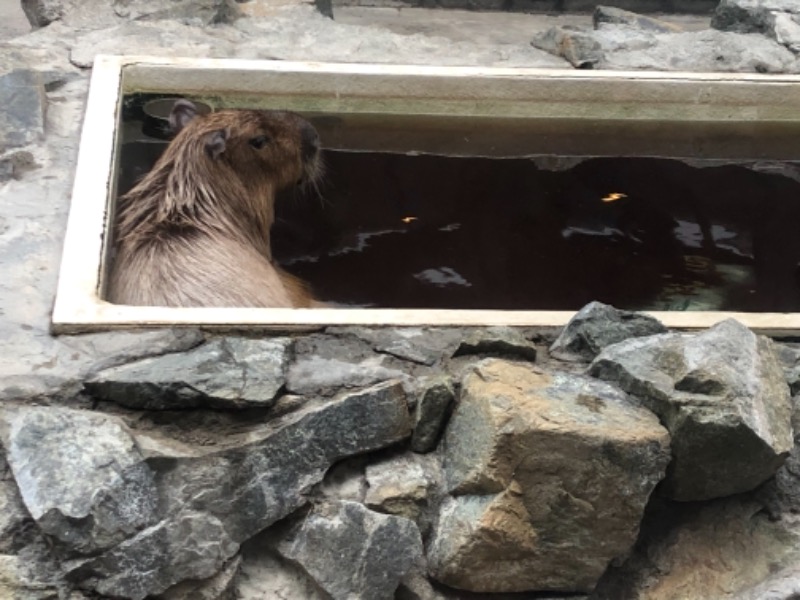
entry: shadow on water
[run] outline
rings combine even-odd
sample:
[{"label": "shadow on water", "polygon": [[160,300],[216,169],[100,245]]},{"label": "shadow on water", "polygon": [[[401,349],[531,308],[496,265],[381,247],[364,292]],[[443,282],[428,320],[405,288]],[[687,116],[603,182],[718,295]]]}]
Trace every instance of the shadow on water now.
[{"label": "shadow on water", "polygon": [[[323,199],[292,190],[279,197],[273,234],[274,256],[287,270],[310,282],[318,298],[346,305],[401,308],[533,309],[573,310],[595,299],[623,308],[659,310],[718,310],[786,312],[800,310],[798,267],[800,256],[800,183],[790,176],[762,173],[740,166],[695,167],[677,160],[649,158],[592,158],[556,172],[539,167],[537,160],[325,151],[326,177],[321,188]],[[166,143],[139,137],[122,145],[118,191],[123,193],[154,164]]]}]

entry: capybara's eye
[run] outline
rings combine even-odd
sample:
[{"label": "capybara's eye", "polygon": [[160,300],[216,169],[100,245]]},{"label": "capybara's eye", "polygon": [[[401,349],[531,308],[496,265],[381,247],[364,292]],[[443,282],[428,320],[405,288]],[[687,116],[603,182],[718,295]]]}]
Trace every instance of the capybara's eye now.
[{"label": "capybara's eye", "polygon": [[270,141],[269,137],[264,135],[260,135],[252,138],[249,140],[249,144],[256,149],[261,149],[265,147]]}]

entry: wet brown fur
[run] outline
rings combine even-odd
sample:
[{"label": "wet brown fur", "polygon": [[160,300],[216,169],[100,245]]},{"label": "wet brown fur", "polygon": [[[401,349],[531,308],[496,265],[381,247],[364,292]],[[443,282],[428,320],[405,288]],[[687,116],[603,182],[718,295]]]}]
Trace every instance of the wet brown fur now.
[{"label": "wet brown fur", "polygon": [[[172,116],[183,127],[151,171],[118,202],[114,258],[108,293],[109,301],[120,304],[160,306],[309,307],[316,303],[304,283],[278,268],[272,261],[270,238],[276,192],[302,180],[314,180],[319,170],[316,131],[299,116],[284,112],[244,110],[223,111],[196,117],[186,101],[181,107],[177,103]],[[253,146],[253,139],[268,140],[262,149]]]}]

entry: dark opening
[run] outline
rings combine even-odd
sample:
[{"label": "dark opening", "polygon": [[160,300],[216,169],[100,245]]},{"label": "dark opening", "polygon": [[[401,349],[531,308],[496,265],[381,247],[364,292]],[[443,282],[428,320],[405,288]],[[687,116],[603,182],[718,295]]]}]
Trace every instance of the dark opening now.
[{"label": "dark opening", "polygon": [[[317,298],[350,306],[402,308],[573,310],[594,299],[628,309],[793,312],[800,309],[798,266],[800,259],[800,168],[786,162],[781,173],[763,173],[741,166],[697,167],[672,159],[626,157],[578,159],[552,159],[548,162],[574,166],[554,171],[540,167],[547,162],[529,158],[452,157],[423,154],[365,153],[327,150],[325,156],[327,174],[319,197],[290,190],[278,200],[272,238],[274,257],[287,270],[311,283]],[[124,193],[153,165],[167,143],[141,135],[141,115],[128,111],[123,133],[118,191]]]}]

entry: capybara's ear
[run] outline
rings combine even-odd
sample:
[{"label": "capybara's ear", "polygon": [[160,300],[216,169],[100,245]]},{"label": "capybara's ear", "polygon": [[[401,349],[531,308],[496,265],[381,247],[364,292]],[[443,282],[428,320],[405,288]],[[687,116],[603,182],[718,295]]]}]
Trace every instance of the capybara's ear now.
[{"label": "capybara's ear", "polygon": [[180,131],[193,119],[197,116],[198,112],[196,105],[190,101],[185,99],[178,99],[173,106],[169,118],[170,129],[176,134]]},{"label": "capybara's ear", "polygon": [[225,128],[224,129],[216,130],[211,132],[206,135],[205,144],[205,150],[209,157],[215,160],[226,150],[226,142],[230,134],[229,129]]}]

